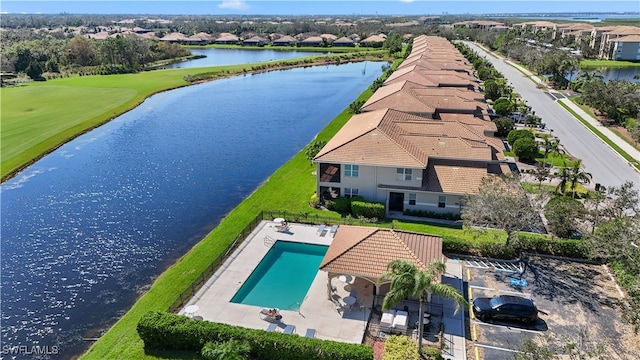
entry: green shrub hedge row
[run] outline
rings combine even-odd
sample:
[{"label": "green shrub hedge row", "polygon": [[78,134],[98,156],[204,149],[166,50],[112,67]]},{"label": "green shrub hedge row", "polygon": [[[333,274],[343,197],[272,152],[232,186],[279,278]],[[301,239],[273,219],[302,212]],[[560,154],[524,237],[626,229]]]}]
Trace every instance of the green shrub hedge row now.
[{"label": "green shrub hedge row", "polygon": [[501,239],[482,238],[472,242],[466,239],[462,239],[454,236],[443,236],[443,252],[447,253],[466,254],[477,256],[505,259],[512,259],[518,257],[521,252],[527,252],[584,259],[588,258],[588,250],[582,240],[571,240],[554,238],[544,235],[528,233],[520,233],[516,243],[509,247],[505,246],[505,241]]},{"label": "green shrub hedge row", "polygon": [[231,340],[246,341],[251,347],[250,357],[263,360],[278,360],[282,359],[297,360],[331,359],[340,360],[371,360],[373,356],[373,348],[367,345],[343,343],[259,330],[224,324],[192,319],[185,316],[155,311],[150,311],[141,318],[137,326],[137,330],[146,347],[158,349],[170,349],[200,351],[207,342],[225,342]]},{"label": "green shrub hedge row", "polygon": [[404,215],[423,217],[439,219],[453,220],[456,221],[461,219],[461,215],[454,213],[440,213],[432,211],[422,210],[417,210],[405,209],[403,212]]},{"label": "green shrub hedge row", "polygon": [[351,205],[351,210],[354,216],[363,216],[370,219],[372,218],[376,218],[380,219],[385,217],[386,213],[385,204],[383,203],[358,201],[352,200]]}]

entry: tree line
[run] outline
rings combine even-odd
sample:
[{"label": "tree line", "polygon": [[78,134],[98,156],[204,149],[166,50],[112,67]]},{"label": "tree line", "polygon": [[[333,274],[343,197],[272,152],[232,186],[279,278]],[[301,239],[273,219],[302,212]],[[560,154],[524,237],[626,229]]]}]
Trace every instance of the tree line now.
[{"label": "tree line", "polygon": [[94,40],[79,36],[68,39],[57,39],[51,36],[47,36],[41,39],[19,41],[3,47],[0,68],[3,73],[24,73],[33,79],[38,80],[43,78],[43,74],[47,73],[49,78],[71,73],[88,74],[105,74],[137,72],[158,61],[187,56],[191,53],[177,44],[142,39],[132,34],[130,35],[120,35],[102,40]]}]

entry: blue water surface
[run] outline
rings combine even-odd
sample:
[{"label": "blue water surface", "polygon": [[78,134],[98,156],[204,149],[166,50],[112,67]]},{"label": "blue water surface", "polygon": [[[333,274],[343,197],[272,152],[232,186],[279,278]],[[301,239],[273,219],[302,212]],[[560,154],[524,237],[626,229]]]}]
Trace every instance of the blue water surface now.
[{"label": "blue water surface", "polygon": [[1,186],[1,281],[2,345],[59,346],[60,352],[55,358],[69,358],[90,346],[82,337],[98,337],[127,310],[161,272],[200,240],[229,212],[290,158],[306,146],[325,125],[344,109],[382,73],[382,64],[370,62],[303,68],[230,78],[165,92],[151,97],[135,109],[59,148]]},{"label": "blue water surface", "polygon": [[329,246],[284,241],[278,240],[261,261],[231,300],[231,302],[284,310],[298,310],[302,303],[318,271],[319,266]]}]

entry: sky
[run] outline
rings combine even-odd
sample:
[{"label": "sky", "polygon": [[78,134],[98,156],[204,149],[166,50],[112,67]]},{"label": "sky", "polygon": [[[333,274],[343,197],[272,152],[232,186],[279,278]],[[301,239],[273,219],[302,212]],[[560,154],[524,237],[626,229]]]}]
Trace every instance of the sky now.
[{"label": "sky", "polygon": [[496,1],[466,0],[433,1],[429,0],[328,0],[323,1],[307,0],[274,1],[266,0],[191,0],[187,1],[167,0],[112,1],[108,0],[76,0],[64,1],[44,0],[38,1],[16,0],[0,0],[0,13],[58,14],[62,13],[77,14],[148,14],[159,15],[163,14],[178,15],[284,15],[410,15],[477,14],[527,13],[598,12],[640,12],[640,2],[636,0],[611,1],[603,0],[572,0],[566,1],[544,0],[537,1],[519,0],[500,0]]}]

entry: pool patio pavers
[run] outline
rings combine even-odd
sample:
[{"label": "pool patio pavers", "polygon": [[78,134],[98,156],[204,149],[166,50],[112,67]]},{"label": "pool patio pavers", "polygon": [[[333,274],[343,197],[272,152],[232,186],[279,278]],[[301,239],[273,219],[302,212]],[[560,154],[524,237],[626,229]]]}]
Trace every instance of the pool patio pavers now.
[{"label": "pool patio pavers", "polygon": [[[250,328],[266,330],[270,323],[260,318],[259,313],[263,307],[231,303],[231,299],[271,247],[271,241],[282,240],[315,244],[329,245],[333,239],[327,231],[319,234],[317,226],[291,223],[288,232],[278,232],[275,227],[275,223],[271,221],[262,221],[239,247],[212,276],[186,305],[198,305],[199,309],[195,315],[201,316],[204,320],[229,324]],[[347,296],[349,288],[358,291],[357,304],[350,310],[338,311],[335,304],[328,299],[328,273],[318,270],[310,288],[299,309],[280,309],[282,318],[278,323],[280,332],[288,325],[293,325],[297,328],[295,333],[303,336],[308,328],[316,329],[316,338],[351,343],[361,343],[373,301],[373,285],[362,281],[349,284],[340,283],[337,278],[332,280],[332,284],[336,285],[337,291],[332,294],[342,303],[341,298]]]}]

